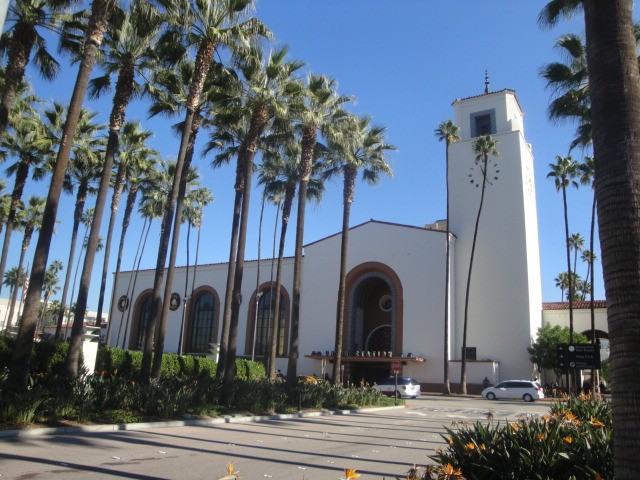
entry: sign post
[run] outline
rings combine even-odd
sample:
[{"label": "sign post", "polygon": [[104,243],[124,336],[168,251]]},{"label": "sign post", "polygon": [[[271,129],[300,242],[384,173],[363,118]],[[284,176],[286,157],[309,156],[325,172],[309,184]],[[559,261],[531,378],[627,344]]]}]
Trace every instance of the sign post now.
[{"label": "sign post", "polygon": [[397,405],[398,393],[397,395],[398,390],[397,386],[398,384],[397,380],[399,371],[400,371],[401,365],[399,361],[393,361],[391,365],[393,373],[395,378],[394,385],[394,405]]}]

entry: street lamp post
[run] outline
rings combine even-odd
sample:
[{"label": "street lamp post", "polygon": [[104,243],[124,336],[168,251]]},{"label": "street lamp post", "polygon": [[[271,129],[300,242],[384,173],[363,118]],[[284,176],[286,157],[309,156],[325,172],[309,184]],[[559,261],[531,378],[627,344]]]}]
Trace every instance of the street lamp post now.
[{"label": "street lamp post", "polygon": [[255,310],[254,325],[253,338],[252,351],[251,360],[254,361],[255,357],[255,352],[257,333],[257,326],[259,306],[259,302],[264,292],[258,292],[255,297]]}]

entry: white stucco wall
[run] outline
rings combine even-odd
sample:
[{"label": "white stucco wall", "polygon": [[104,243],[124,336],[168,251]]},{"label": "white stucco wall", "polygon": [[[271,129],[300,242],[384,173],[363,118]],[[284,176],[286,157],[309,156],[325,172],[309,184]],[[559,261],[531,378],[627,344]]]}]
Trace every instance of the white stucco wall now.
[{"label": "white stucco wall", "polygon": [[[249,304],[256,287],[257,261],[247,261],[244,269],[242,295],[243,300],[239,317],[237,355],[251,354],[252,345],[245,345],[245,341],[248,322],[253,322],[248,317],[251,310]],[[218,330],[219,336],[222,329],[225,290],[227,274],[227,264],[218,264],[202,265],[197,268],[195,284],[196,288],[204,285],[212,287],[217,293],[220,303],[220,312]],[[165,352],[178,352],[179,335],[183,312],[182,304],[177,310],[169,313],[165,343]],[[133,272],[122,272],[117,285],[116,305],[112,306],[111,317],[114,323],[111,346],[115,346],[123,314],[117,310],[117,301],[127,290]],[[154,274],[154,270],[143,270],[138,273],[135,290],[130,297],[134,299],[131,303],[128,311],[124,312],[124,322],[129,311],[132,317],[136,309],[136,302],[140,300],[140,295],[152,287]],[[178,267],[174,273],[173,291],[178,293],[182,299],[185,289],[185,283],[186,267]],[[283,265],[282,283],[287,291],[291,295],[290,287],[292,283],[293,259],[285,257]],[[261,261],[260,274],[260,285],[270,281],[270,267],[271,263],[270,259]],[[190,293],[193,271],[193,267],[189,268],[189,291]],[[124,325],[120,334],[120,341],[116,344],[121,347],[124,334]],[[131,329],[129,325],[125,346],[128,346]]]},{"label": "white stucco wall", "polygon": [[[392,269],[399,278],[402,285],[403,315],[403,354],[412,353],[414,357],[421,356],[428,360],[422,364],[413,364],[411,368],[412,375],[422,382],[436,382],[442,380],[442,354],[444,313],[445,247],[445,232],[373,222],[369,222],[350,230],[347,272],[366,262],[381,263]],[[300,349],[299,372],[317,372],[319,368],[316,361],[303,357],[313,351],[334,350],[341,235],[335,235],[306,247],[302,289],[304,293],[301,302]],[[452,257],[455,251],[455,244],[452,244]]]}]

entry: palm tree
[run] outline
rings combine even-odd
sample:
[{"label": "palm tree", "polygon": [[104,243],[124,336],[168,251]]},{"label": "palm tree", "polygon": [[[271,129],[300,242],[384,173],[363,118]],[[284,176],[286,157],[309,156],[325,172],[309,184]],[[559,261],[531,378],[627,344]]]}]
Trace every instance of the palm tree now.
[{"label": "palm tree", "polygon": [[122,192],[128,185],[130,177],[137,175],[152,164],[151,158],[157,156],[158,152],[148,147],[146,143],[151,136],[153,132],[142,130],[140,122],[127,122],[122,127],[122,131],[119,140],[120,146],[117,156],[115,177],[113,184],[113,193],[111,201],[111,210],[106,238],[105,249],[96,320],[96,325],[100,325],[102,320],[102,313],[104,302],[104,294],[106,286],[110,255],[111,241]]},{"label": "palm tree", "polygon": [[15,175],[13,190],[11,196],[11,202],[8,214],[0,261],[0,278],[4,273],[12,234],[18,208],[21,202],[23,192],[30,173],[33,179],[38,180],[42,179],[46,174],[45,161],[52,145],[42,122],[37,114],[28,111],[14,125],[12,135],[3,137],[1,144],[4,150],[0,155],[4,156],[8,154],[15,157],[16,161],[6,168],[7,176]]},{"label": "palm tree", "polygon": [[[221,353],[225,358],[220,367],[224,375],[225,388],[229,389],[235,375],[235,363],[242,284],[244,268],[244,260],[254,158],[259,146],[259,142],[270,120],[277,115],[286,116],[286,91],[292,84],[292,75],[303,66],[302,62],[286,61],[288,47],[272,51],[267,59],[263,59],[261,51],[255,50],[252,55],[241,59],[239,67],[247,82],[247,94],[242,97],[231,114],[245,119],[246,130],[241,130],[242,140],[237,151],[236,188],[233,217],[233,227],[237,226],[237,231],[232,231],[230,252],[231,251],[227,283],[227,295],[233,278],[231,295],[226,297],[222,332]],[[235,263],[231,262],[231,257],[235,257]]]},{"label": "palm tree", "polygon": [[[135,205],[138,192],[145,181],[145,178],[158,162],[159,157],[157,152],[147,147],[144,142],[140,143],[142,139],[138,128],[132,128],[136,124],[131,124],[131,136],[129,130],[129,123],[125,123],[120,141],[120,150],[119,157],[127,160],[128,167],[126,176],[128,191],[123,218],[114,277],[114,282],[112,288],[111,305],[115,305],[115,298],[118,276],[120,271],[125,239]],[[108,324],[105,345],[110,345],[113,323],[111,318]],[[105,274],[103,267],[103,279]]]},{"label": "palm tree", "polygon": [[[96,192],[95,183],[100,176],[102,169],[101,154],[105,143],[98,134],[103,126],[92,122],[97,113],[82,108],[74,138],[74,144],[68,170],[67,182],[64,188],[71,194],[76,187],[76,197],[67,266],[60,303],[61,307],[58,312],[55,338],[59,341],[66,308],[66,302],[71,279],[73,261],[75,257],[78,230],[81,222],[87,196]],[[66,110],[61,104],[54,103],[53,108],[46,110],[43,115],[47,121],[48,134],[54,144],[60,143]]]},{"label": "palm tree", "polygon": [[450,207],[449,188],[449,149],[452,144],[460,140],[459,131],[459,127],[449,120],[440,123],[438,127],[434,132],[439,141],[445,141],[446,184],[446,218],[447,220],[446,227],[445,294],[444,319],[444,357],[443,361],[444,389],[444,393],[451,394],[449,374],[449,324],[450,320],[449,316],[450,270],[450,236],[451,236],[449,224]]},{"label": "palm tree", "polygon": [[[105,44],[108,49],[107,62],[103,65],[107,75],[94,80],[89,93],[95,95],[109,87],[111,74],[117,73],[117,78],[110,116],[108,140],[105,154],[103,170],[97,195],[93,222],[89,236],[76,304],[70,344],[66,367],[66,373],[69,378],[77,376],[85,312],[104,208],[109,190],[115,155],[118,148],[120,130],[123,124],[126,109],[133,95],[143,89],[136,84],[136,75],[148,68],[148,59],[153,57],[153,41],[161,25],[160,16],[145,2],[134,2],[131,6],[131,15],[123,14],[117,8],[113,17],[115,21],[106,36]],[[116,180],[116,187],[119,191],[114,191],[115,202],[112,207],[118,205],[122,182],[121,178]],[[107,234],[112,235],[114,218],[109,224],[110,230]],[[110,247],[110,235],[107,239],[107,246]]]},{"label": "palm tree", "polygon": [[[26,277],[26,273],[20,273],[19,275],[18,267],[12,267],[5,272],[3,280],[3,285],[10,287],[10,298],[13,298],[13,293],[15,289],[15,291],[23,285]],[[8,315],[10,311],[8,309],[5,318],[4,328],[7,330],[11,327],[12,321],[12,316]]]},{"label": "palm tree", "polygon": [[14,104],[24,78],[26,68],[33,56],[38,73],[47,80],[53,80],[59,71],[59,64],[48,51],[46,37],[42,35],[41,31],[61,33],[63,20],[67,18],[67,8],[75,2],[71,0],[16,0],[11,3],[8,13],[7,23],[12,24],[5,35],[8,35],[7,56],[7,62],[4,86],[0,100],[0,138],[8,127],[10,111]]},{"label": "palm tree", "polygon": [[[572,272],[570,254],[571,250],[569,230],[568,213],[568,209],[566,193],[566,189],[572,185],[577,188],[579,184],[573,179],[577,176],[578,170],[578,165],[570,155],[565,157],[560,156],[556,156],[556,163],[549,164],[550,171],[547,175],[547,178],[553,178],[556,186],[556,190],[562,192],[565,229],[565,239],[567,263],[567,272]],[[570,323],[570,343],[573,343],[573,287],[572,276],[568,275],[568,290]]]},{"label": "palm tree", "polygon": [[[28,199],[27,207],[25,208],[20,220],[22,228],[24,232],[18,264],[16,278],[22,279],[24,275],[22,268],[25,255],[30,243],[34,231],[38,229],[42,221],[42,217],[44,210],[45,201],[42,197],[32,196]],[[17,287],[14,287],[10,297],[10,301],[7,328],[11,326],[17,300]]]},{"label": "palm tree", "polygon": [[51,241],[56,220],[58,204],[64,181],[73,139],[88,83],[90,74],[97,57],[110,14],[115,4],[115,0],[92,0],[91,13],[85,34],[84,47],[82,51],[78,73],[70,102],[61,143],[59,146],[46,203],[44,216],[37,243],[26,298],[24,303],[23,316],[15,346],[13,351],[8,381],[10,388],[17,390],[26,388],[33,341],[37,320],[37,310],[44,279]]},{"label": "palm tree", "polygon": [[[151,132],[140,131],[139,123],[124,125],[125,112],[131,99],[140,96],[144,90],[143,85],[137,80],[146,76],[156,64],[155,42],[163,23],[158,11],[148,2],[136,0],[131,3],[128,12],[116,7],[111,26],[106,35],[103,47],[106,53],[100,63],[105,74],[91,80],[89,92],[91,97],[98,97],[110,89],[113,76],[115,80],[115,90],[109,126],[109,138],[105,155],[105,182],[108,186],[110,175],[106,170],[116,163],[115,157],[118,150],[120,133],[123,128],[123,134],[138,136],[137,142],[141,144],[151,136]],[[122,148],[112,191],[111,213],[106,238],[104,259],[96,321],[99,326],[101,321],[108,266],[110,258],[111,241],[121,194],[124,187],[129,168],[127,158],[122,156]],[[101,215],[101,209],[95,211]],[[147,148],[143,144],[138,147]]]},{"label": "palm tree", "polygon": [[[267,28],[255,18],[243,19],[253,5],[253,0],[222,0],[215,2],[204,0],[180,3],[169,0],[160,0],[168,15],[178,24],[169,30],[167,37],[185,40],[187,49],[195,47],[196,51],[194,72],[189,87],[185,117],[182,128],[179,153],[176,162],[176,173],[166,208],[166,215],[175,226],[172,230],[168,228],[161,235],[154,280],[152,312],[148,323],[140,375],[140,380],[146,383],[151,375],[151,355],[154,345],[154,336],[156,327],[165,315],[160,308],[161,304],[168,309],[168,302],[162,303],[161,293],[164,279],[166,254],[170,237],[173,233],[176,243],[179,230],[180,218],[174,219],[184,167],[193,127],[205,81],[213,61],[215,48],[232,44],[246,44],[258,35],[265,36],[269,33]],[[157,340],[157,350],[162,353],[164,338],[162,325]],[[166,279],[164,291],[170,293],[172,286],[171,278]],[[170,259],[167,278],[171,273],[174,266]]]},{"label": "palm tree", "polygon": [[589,84],[586,60],[586,50],[581,35],[567,34],[558,39],[556,46],[566,58],[566,63],[560,62],[554,62],[546,65],[542,68],[541,75],[547,80],[547,87],[553,90],[555,97],[548,107],[548,114],[549,118],[556,121],[568,119],[577,120],[578,124],[575,136],[570,145],[570,150],[579,146],[584,148],[591,144],[592,137],[591,126],[591,118],[589,94]]},{"label": "palm tree", "polygon": [[476,155],[475,162],[480,171],[481,195],[475,224],[470,256],[465,298],[462,351],[461,374],[461,386],[463,395],[467,393],[466,374],[466,353],[468,324],[468,313],[471,279],[479,224],[484,202],[485,193],[487,185],[492,185],[494,181],[498,179],[495,160],[489,158],[490,156],[495,157],[499,156],[499,152],[497,148],[498,142],[488,135],[479,137],[473,143],[472,150]]},{"label": "palm tree", "polygon": [[300,310],[302,251],[304,239],[304,225],[307,190],[312,171],[314,153],[316,148],[318,134],[318,130],[331,120],[333,116],[343,104],[351,100],[350,97],[338,95],[336,91],[337,85],[336,81],[326,76],[310,74],[301,93],[294,101],[292,108],[293,117],[300,123],[301,135],[301,157],[298,170],[298,203],[294,260],[293,285],[293,291],[289,355],[287,373],[287,381],[290,386],[295,385],[297,374]]},{"label": "palm tree", "polygon": [[579,233],[575,233],[570,235],[569,239],[569,243],[570,249],[574,251],[573,270],[573,274],[575,275],[577,274],[576,270],[577,264],[577,256],[579,252],[582,252],[584,245],[584,239]]},{"label": "palm tree", "polygon": [[53,260],[47,269],[43,285],[43,301],[40,313],[40,325],[43,326],[45,318],[49,310],[49,299],[58,292],[60,288],[58,275],[59,271],[63,269],[63,263],[58,260]]},{"label": "palm tree", "polygon": [[329,178],[337,173],[343,173],[343,216],[341,238],[340,269],[336,321],[336,330],[334,354],[333,379],[335,384],[342,384],[341,371],[345,306],[349,224],[351,207],[354,199],[357,175],[361,170],[363,180],[372,185],[379,181],[382,174],[392,175],[392,170],[388,163],[388,152],[396,149],[393,145],[386,143],[385,136],[386,128],[372,125],[370,117],[363,116],[357,117],[346,113],[343,118],[332,124],[327,126],[325,135],[328,141],[329,156],[332,167],[326,170],[324,177]]},{"label": "palm tree", "polygon": [[566,272],[562,272],[554,279],[556,287],[561,289],[561,301],[564,301],[565,296],[564,293],[565,290],[568,290],[569,278],[569,274],[565,271]]}]

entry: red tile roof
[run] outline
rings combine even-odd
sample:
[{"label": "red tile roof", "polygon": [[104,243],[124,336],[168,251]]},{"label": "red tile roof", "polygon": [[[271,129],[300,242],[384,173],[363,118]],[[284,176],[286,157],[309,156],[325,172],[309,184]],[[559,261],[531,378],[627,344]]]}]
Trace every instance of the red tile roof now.
[{"label": "red tile roof", "polygon": [[[569,302],[543,302],[543,310],[569,310]],[[590,301],[573,301],[573,309],[590,309]],[[598,309],[606,308],[606,300],[594,300],[594,308],[600,308]]]}]

